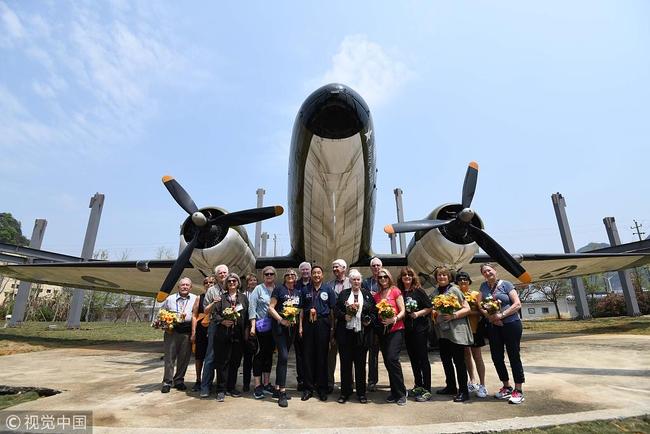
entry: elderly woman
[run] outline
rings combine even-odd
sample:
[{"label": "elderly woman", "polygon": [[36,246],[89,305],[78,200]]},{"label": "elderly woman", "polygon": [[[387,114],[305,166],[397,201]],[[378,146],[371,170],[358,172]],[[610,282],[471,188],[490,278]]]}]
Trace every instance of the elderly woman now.
[{"label": "elderly woman", "polygon": [[[286,382],[288,358],[288,354],[291,347],[297,334],[297,327],[299,299],[299,292],[295,287],[297,279],[297,274],[294,270],[290,269],[285,272],[283,285],[277,286],[272,293],[268,311],[270,316],[273,320],[272,330],[278,353],[276,368],[276,388],[274,393],[274,397],[278,398],[278,405],[281,407],[288,407],[288,398],[286,392]],[[289,312],[294,308],[296,313]]]},{"label": "elderly woman", "polygon": [[263,399],[265,393],[272,395],[274,390],[270,383],[270,374],[272,367],[272,358],[275,347],[272,331],[272,319],[267,315],[272,293],[276,286],[275,281],[276,272],[275,268],[271,266],[267,266],[262,270],[263,278],[263,282],[254,289],[249,298],[249,315],[251,323],[250,335],[258,338],[259,350],[253,359],[253,373],[255,385],[254,395],[255,399]]},{"label": "elderly woman", "polygon": [[[473,334],[473,344],[465,349],[465,360],[470,380],[468,386],[469,393],[475,392],[478,398],[487,398],[487,390],[485,386],[485,365],[482,356],[481,348],[486,345],[485,338],[485,321],[479,308],[482,298],[480,294],[475,291],[471,291],[470,287],[472,281],[468,273],[464,272],[459,272],[456,276],[456,283],[467,299],[471,298],[475,299],[470,304],[470,312],[468,315],[471,330]],[[478,383],[474,374],[474,365],[478,376]]]},{"label": "elderly woman", "polygon": [[430,299],[421,287],[420,280],[412,268],[407,266],[401,269],[398,281],[398,285],[404,299],[406,311],[404,335],[414,377],[414,386],[410,393],[418,402],[428,401],[431,397],[431,367],[428,357],[428,338],[430,326],[430,316],[432,305]]},{"label": "elderly woman", "polygon": [[356,381],[356,390],[357,398],[360,403],[367,403],[366,390],[366,356],[373,337],[371,322],[376,315],[374,299],[369,291],[362,288],[362,276],[358,270],[351,269],[348,276],[351,287],[341,291],[337,299],[336,309],[335,313],[337,320],[335,336],[337,341],[341,360],[340,366],[341,392],[337,402],[343,404],[348,400],[352,392],[353,367],[354,365],[354,377]]},{"label": "elderly woman", "polygon": [[463,402],[469,400],[468,378],[464,355],[465,348],[473,343],[473,338],[467,317],[470,311],[469,305],[460,289],[452,284],[452,273],[447,267],[437,267],[434,272],[434,277],[438,284],[437,295],[453,295],[458,301],[461,308],[450,314],[446,313],[435,313],[436,318],[435,327],[439,340],[440,355],[445,375],[446,387],[437,391],[436,394],[447,395],[454,395],[453,402]]},{"label": "elderly woman", "polygon": [[[197,297],[192,309],[192,329],[191,340],[194,346],[196,377],[196,381],[192,389],[193,393],[201,390],[201,376],[208,343],[208,337],[207,326],[202,325],[206,315],[204,312],[204,307],[205,291],[215,283],[215,278],[212,276],[208,276],[203,279],[204,292]],[[207,319],[205,322],[208,323]]]},{"label": "elderly woman", "polygon": [[238,397],[242,394],[235,387],[238,369],[241,362],[243,347],[248,325],[248,299],[239,291],[240,280],[236,273],[230,273],[225,279],[226,290],[214,308],[217,327],[215,335],[215,362],[217,373],[217,401],[222,402],[226,393],[233,397]]},{"label": "elderly woman", "polygon": [[[479,288],[484,301],[489,298],[500,301],[500,308],[498,312],[490,314],[487,310],[481,309],[482,313],[489,321],[488,333],[491,356],[499,377],[503,384],[502,388],[494,395],[496,399],[508,399],[511,404],[521,404],[524,400],[522,387],[525,380],[523,367],[520,356],[520,343],[522,335],[522,325],[518,313],[521,307],[521,303],[517,292],[512,283],[508,281],[498,279],[496,270],[492,264],[487,263],[482,265],[480,269],[485,280]],[[507,352],[515,383],[515,389],[512,388],[504,359],[504,347]]]},{"label": "elderly woman", "polygon": [[[250,385],[252,370],[252,362],[254,353],[250,345],[244,345],[243,364],[243,391],[247,392],[250,391]],[[244,280],[246,284],[246,288],[242,292],[248,300],[254,289],[258,284],[257,276],[252,273],[245,274]]]},{"label": "elderly woman", "polygon": [[381,326],[377,329],[381,332],[379,339],[379,343],[385,366],[388,372],[391,392],[385,400],[390,403],[396,403],[401,406],[406,405],[407,401],[407,395],[404,383],[403,374],[399,358],[404,339],[404,324],[403,320],[406,314],[404,300],[400,290],[393,283],[392,275],[387,269],[381,268],[377,276],[380,290],[373,295],[376,304],[384,302],[390,306],[394,315],[389,317],[383,317],[378,309],[378,320]]}]

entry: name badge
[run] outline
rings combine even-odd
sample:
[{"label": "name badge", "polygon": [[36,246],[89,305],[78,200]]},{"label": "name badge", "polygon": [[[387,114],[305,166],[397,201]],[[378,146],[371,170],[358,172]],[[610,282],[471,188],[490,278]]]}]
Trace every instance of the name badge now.
[{"label": "name badge", "polygon": [[326,292],[322,292],[320,293],[320,297],[323,301],[327,301],[329,297],[329,294]]},{"label": "name badge", "polygon": [[238,312],[242,311],[244,309],[242,305],[243,304],[237,304],[235,307],[235,311]]}]

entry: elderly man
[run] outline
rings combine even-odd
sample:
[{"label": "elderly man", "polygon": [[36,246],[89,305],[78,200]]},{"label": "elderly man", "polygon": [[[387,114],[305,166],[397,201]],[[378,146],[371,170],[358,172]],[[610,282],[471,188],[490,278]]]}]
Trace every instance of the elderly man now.
[{"label": "elderly man", "polygon": [[223,294],[226,290],[225,285],[226,278],[229,273],[228,267],[224,264],[220,264],[215,267],[215,271],[216,281],[214,285],[207,290],[204,299],[204,313],[211,318],[208,328],[208,341],[201,379],[201,387],[200,398],[209,398],[210,387],[213,381],[215,371],[214,344],[214,340],[218,326],[217,319],[213,312],[214,307],[220,302]]},{"label": "elderly man", "polygon": [[[192,310],[196,296],[189,293],[192,286],[192,280],[184,276],[178,283],[178,292],[170,295],[166,299],[162,304],[161,308],[178,314],[179,321],[172,330],[171,333],[165,332],[164,337],[164,374],[161,392],[168,393],[172,386],[178,390],[183,391],[187,389],[184,382],[184,378],[191,356],[191,339],[190,341],[192,318]],[[174,374],[174,365],[176,365],[176,370]]]},{"label": "elderly man", "polygon": [[[368,356],[368,384],[367,391],[375,391],[378,380],[378,363],[379,343],[377,335],[374,334]],[[371,276],[363,280],[362,287],[370,291],[372,295],[379,291],[378,274],[383,265],[382,261],[379,258],[375,257],[370,260]]]},{"label": "elderly man", "polygon": [[[294,348],[296,360],[296,369],[297,391],[303,391],[304,387],[304,379],[303,356],[304,351],[303,348],[303,340],[301,336],[296,336],[294,343]],[[295,287],[297,291],[298,297],[300,297],[303,291],[311,282],[311,273],[312,267],[310,262],[303,261],[299,266],[299,278],[296,282]]]},{"label": "elderly man", "polygon": [[[332,270],[334,277],[334,279],[327,283],[332,288],[333,288],[337,298],[338,296],[343,290],[351,288],[351,284],[349,279],[346,275],[347,271],[347,264],[345,260],[341,259],[337,259],[332,262]],[[334,375],[336,368],[338,350],[336,340],[332,339],[330,343],[330,347],[328,355],[328,393],[332,393],[334,388]]]}]

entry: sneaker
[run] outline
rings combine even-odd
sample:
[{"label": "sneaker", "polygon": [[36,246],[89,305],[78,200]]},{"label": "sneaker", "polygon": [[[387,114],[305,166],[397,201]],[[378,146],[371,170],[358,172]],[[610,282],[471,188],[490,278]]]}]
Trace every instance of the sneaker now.
[{"label": "sneaker", "polygon": [[388,403],[393,403],[397,402],[397,398],[391,394],[389,394],[385,401]]},{"label": "sneaker", "polygon": [[512,393],[513,389],[512,387],[503,387],[493,396],[497,399],[506,399],[510,398]]},{"label": "sneaker", "polygon": [[421,387],[417,386],[419,387],[415,387],[408,391],[408,395],[411,396],[415,397],[419,396],[426,391],[425,390],[425,389]]},{"label": "sneaker", "polygon": [[476,392],[477,397],[480,398],[486,398],[488,394],[486,387],[484,385],[480,384],[479,386],[478,384],[478,389]]},{"label": "sneaker", "polygon": [[169,393],[171,388],[171,386],[167,384],[164,384],[161,389],[161,393]]},{"label": "sneaker", "polygon": [[199,392],[201,388],[201,384],[200,381],[196,381],[191,390],[193,392]]},{"label": "sneaker", "polygon": [[468,392],[470,393],[474,393],[478,391],[479,385],[480,384],[475,384],[470,382],[469,384],[468,382]]},{"label": "sneaker", "polygon": [[274,386],[269,383],[263,387],[263,393],[271,395],[273,395],[275,391],[276,390]]},{"label": "sneaker", "polygon": [[417,402],[425,402],[430,400],[432,396],[432,395],[430,392],[426,391],[420,395],[417,396],[416,399]]},{"label": "sneaker", "polygon": [[286,392],[280,392],[279,394],[278,405],[281,407],[285,408],[288,406],[288,402]]},{"label": "sneaker", "polygon": [[279,399],[280,395],[280,393],[279,389],[274,389],[273,391],[272,398],[275,399]]},{"label": "sneaker", "polygon": [[398,406],[405,406],[407,402],[407,397],[405,396],[403,396],[396,401],[398,402],[396,402]]},{"label": "sneaker", "polygon": [[225,393],[223,392],[218,392],[216,396],[216,401],[219,402],[224,402],[225,397]]},{"label": "sneaker", "polygon": [[376,391],[377,387],[376,383],[368,383],[367,390],[368,392],[372,392]]},{"label": "sneaker", "polygon": [[519,404],[523,403],[525,399],[522,391],[518,390],[514,389],[516,390],[513,390],[509,399],[509,403],[512,404]]},{"label": "sneaker", "polygon": [[255,387],[253,395],[255,399],[263,399],[264,397],[264,390],[263,386],[260,385]]},{"label": "sneaker", "polygon": [[237,397],[241,397],[241,393],[240,391],[236,389],[232,389],[232,390],[227,391],[227,395],[237,398]]}]

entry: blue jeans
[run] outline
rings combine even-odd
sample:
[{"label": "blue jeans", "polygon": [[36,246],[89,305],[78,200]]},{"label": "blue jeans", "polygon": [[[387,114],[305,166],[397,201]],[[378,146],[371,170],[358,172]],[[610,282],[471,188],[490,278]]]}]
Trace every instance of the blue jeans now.
[{"label": "blue jeans", "polygon": [[215,358],[214,349],[216,331],[218,326],[216,322],[210,322],[208,329],[208,342],[202,371],[201,382],[201,394],[204,395],[209,394],[214,377],[215,369]]}]

